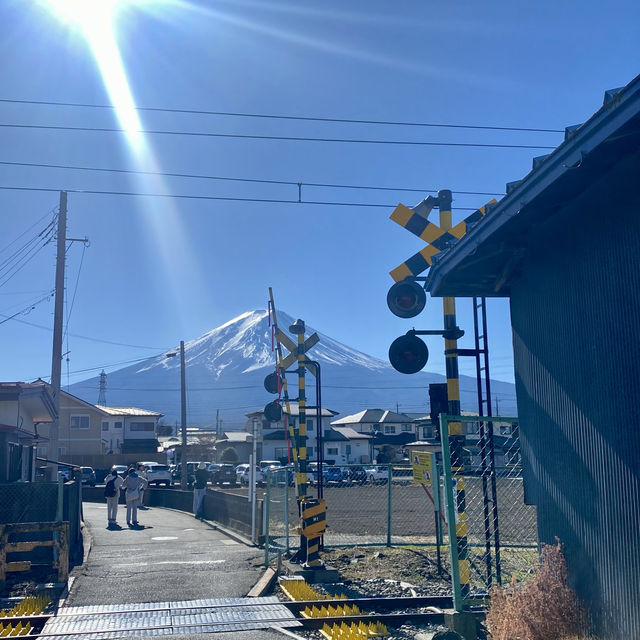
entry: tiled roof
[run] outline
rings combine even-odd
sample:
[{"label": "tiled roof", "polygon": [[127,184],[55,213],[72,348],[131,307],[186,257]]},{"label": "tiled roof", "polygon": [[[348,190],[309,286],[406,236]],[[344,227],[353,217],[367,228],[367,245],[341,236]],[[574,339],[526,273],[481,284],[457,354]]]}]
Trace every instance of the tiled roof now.
[{"label": "tiled roof", "polygon": [[[298,403],[293,401],[289,403],[290,411],[288,415],[295,416],[299,415]],[[322,417],[332,417],[339,414],[338,412],[322,407]],[[246,414],[248,418],[256,417],[261,415],[264,413],[263,409],[258,411],[254,411]],[[313,418],[316,414],[316,410],[307,407],[306,412],[306,416]],[[285,405],[284,401],[281,401],[283,412],[285,414]]]},{"label": "tiled roof", "polygon": [[405,414],[392,412],[393,411],[378,409],[368,409],[363,411],[341,418],[332,422],[332,426],[340,425],[359,424],[365,423],[369,424],[374,423],[409,423],[413,419]]},{"label": "tiled roof", "polygon": [[106,413],[113,416],[124,416],[147,417],[162,417],[164,414],[148,410],[131,407],[109,407],[101,405],[95,405],[97,408]]}]

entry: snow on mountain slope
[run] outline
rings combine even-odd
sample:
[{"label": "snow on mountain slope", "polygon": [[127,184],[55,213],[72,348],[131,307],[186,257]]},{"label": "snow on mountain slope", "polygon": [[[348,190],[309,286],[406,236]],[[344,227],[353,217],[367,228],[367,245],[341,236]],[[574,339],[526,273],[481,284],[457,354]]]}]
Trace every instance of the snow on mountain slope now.
[{"label": "snow on mountain slope", "polygon": [[[272,347],[272,329],[265,309],[247,312],[185,344],[185,360],[189,424],[200,426],[213,423],[219,410],[225,430],[244,427],[247,412],[262,408],[271,398],[262,385],[264,376],[274,369],[275,357]],[[321,341],[312,348],[311,356],[322,364],[323,405],[345,415],[369,408],[399,409],[408,412],[426,412],[428,408],[428,383],[443,382],[444,376],[424,372],[411,376],[400,375],[388,363],[348,347],[317,331]],[[180,415],[180,365],[177,347],[171,352],[163,353],[137,364],[109,373],[107,380],[107,403],[111,406],[135,406],[163,412],[167,423],[174,424]],[[516,410],[514,385],[494,381],[493,388],[499,396],[501,409],[512,414]],[[70,392],[90,402],[96,402],[98,394],[98,377],[71,385]],[[475,379],[461,377],[461,400],[463,408],[475,408]],[[295,319],[286,313],[278,311],[278,327],[287,333]],[[309,397],[314,401],[314,384],[311,376],[307,383]],[[316,330],[307,324],[305,336],[309,336]]]}]

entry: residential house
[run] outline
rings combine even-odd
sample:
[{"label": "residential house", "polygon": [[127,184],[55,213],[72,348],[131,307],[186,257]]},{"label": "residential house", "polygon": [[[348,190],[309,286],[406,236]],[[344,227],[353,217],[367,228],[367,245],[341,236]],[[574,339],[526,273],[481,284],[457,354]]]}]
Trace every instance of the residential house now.
[{"label": "residential house", "polygon": [[[219,463],[223,452],[227,449],[231,448],[236,454],[238,463],[245,463],[249,461],[249,458],[252,453],[253,441],[253,434],[245,431],[229,431],[224,433],[222,437],[216,441],[215,447],[216,455],[216,459]],[[261,449],[258,447],[258,457],[260,460]]]},{"label": "residential house", "polygon": [[368,409],[336,420],[331,423],[332,427],[348,427],[361,434],[368,434],[370,438],[370,461],[387,461],[391,462],[402,461],[406,456],[406,444],[416,440],[415,422],[411,417],[403,413],[395,413],[389,410],[375,409]]},{"label": "residential house", "polygon": [[55,409],[53,400],[46,386],[42,383],[4,382],[0,385],[0,482],[29,481],[35,480],[37,444],[45,440],[42,434],[43,426],[55,420]]},{"label": "residential house", "polygon": [[[297,429],[299,417],[299,408],[297,402],[290,402],[288,414],[283,403],[283,420],[273,423],[266,420],[263,411],[257,411],[247,414],[248,420],[244,430],[251,435],[255,426],[258,439],[258,446],[261,451],[258,456],[259,459],[272,459],[284,462],[292,459],[290,452],[291,445],[288,434],[285,430],[285,419],[287,425]],[[315,409],[307,409],[305,416],[307,439],[307,460],[313,460],[317,458],[318,431],[317,426],[317,413]],[[331,427],[331,419],[338,415],[335,411],[323,408],[321,418],[322,433],[326,433]]]},{"label": "residential house", "polygon": [[[83,459],[108,454],[141,453],[155,453],[159,445],[156,436],[156,423],[163,414],[145,409],[108,407],[92,404],[61,389],[60,400],[58,446],[58,460],[77,463]],[[47,455],[46,446],[40,445],[38,455]],[[36,384],[44,384],[51,395],[51,385],[39,380]],[[42,435],[48,436],[48,427],[44,425]]]},{"label": "residential house", "polygon": [[101,430],[102,438],[107,453],[123,453],[127,454],[140,453],[157,453],[159,446],[156,434],[157,422],[164,414],[153,411],[132,407],[109,407],[96,404],[96,408],[104,414],[101,423]]}]

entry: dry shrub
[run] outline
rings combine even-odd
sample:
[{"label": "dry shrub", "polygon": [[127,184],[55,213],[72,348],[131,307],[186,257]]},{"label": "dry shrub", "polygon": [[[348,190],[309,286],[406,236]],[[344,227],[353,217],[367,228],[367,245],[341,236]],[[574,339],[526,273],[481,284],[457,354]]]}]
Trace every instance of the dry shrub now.
[{"label": "dry shrub", "polygon": [[553,546],[544,546],[542,553],[542,562],[534,577],[522,584],[514,584],[509,588],[494,587],[490,592],[491,602],[486,621],[492,640],[562,640],[581,636],[587,626],[587,615],[574,593],[567,585],[567,569],[560,542]]}]

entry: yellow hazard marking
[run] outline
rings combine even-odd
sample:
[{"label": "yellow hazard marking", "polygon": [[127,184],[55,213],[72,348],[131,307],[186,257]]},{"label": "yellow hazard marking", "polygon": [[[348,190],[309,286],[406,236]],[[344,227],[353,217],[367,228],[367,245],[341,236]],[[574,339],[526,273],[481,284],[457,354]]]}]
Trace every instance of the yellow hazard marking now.
[{"label": "yellow hazard marking", "polygon": [[390,219],[398,224],[404,228],[410,219],[414,214],[414,212],[403,204],[398,204],[392,213]]},{"label": "yellow hazard marking", "polygon": [[302,516],[305,520],[311,517],[326,512],[326,502],[323,500],[319,500],[317,505],[311,506],[305,508],[304,503],[302,509]]},{"label": "yellow hazard marking", "polygon": [[458,562],[460,578],[460,584],[468,584],[470,580],[470,574],[469,563],[467,559],[463,559]]},{"label": "yellow hazard marking", "polygon": [[399,282],[412,275],[412,273],[406,265],[407,264],[403,263],[395,269],[390,272],[390,274],[395,282]]}]

